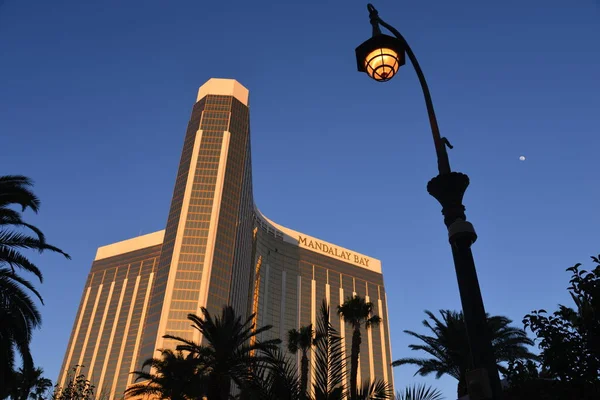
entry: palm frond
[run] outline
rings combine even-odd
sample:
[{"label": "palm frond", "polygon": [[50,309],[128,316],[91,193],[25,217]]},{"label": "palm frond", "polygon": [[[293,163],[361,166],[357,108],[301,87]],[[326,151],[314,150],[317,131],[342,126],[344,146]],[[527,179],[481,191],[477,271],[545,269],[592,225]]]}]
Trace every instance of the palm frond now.
[{"label": "palm frond", "polygon": [[391,384],[382,380],[378,380],[371,382],[367,380],[357,389],[357,393],[348,395],[351,400],[387,400],[393,398],[393,392]]},{"label": "palm frond", "polygon": [[288,351],[293,354],[295,354],[299,349],[300,333],[297,329],[292,329],[288,331]]},{"label": "palm frond", "polygon": [[15,272],[17,268],[23,270],[33,273],[38,278],[40,282],[43,282],[43,277],[41,272],[38,267],[22,254],[16,250],[12,248],[0,244],[0,265],[6,264],[10,266],[12,271]]},{"label": "palm frond", "polygon": [[8,205],[15,204],[19,204],[24,212],[28,208],[37,213],[39,211],[40,203],[39,198],[28,188],[33,186],[33,182],[30,178],[20,175],[7,175],[5,176],[0,176],[0,208],[4,208]]},{"label": "palm frond", "polygon": [[[31,331],[41,325],[41,315],[35,304],[32,300],[21,288],[15,281],[15,279],[2,275],[0,269],[0,313],[4,314],[2,321],[7,323],[2,328],[1,334],[5,335],[7,328],[9,332],[13,328],[17,329],[21,326],[20,322],[28,326],[27,331],[27,335],[31,335]],[[18,335],[22,336],[26,332],[22,332]],[[9,324],[9,318],[13,321]]]},{"label": "palm frond", "polygon": [[[29,290],[35,294],[42,304],[44,304],[43,299],[41,295],[30,282],[16,274],[12,271],[6,268],[0,268],[0,289],[2,290],[0,293],[0,299],[4,299],[6,295],[7,296],[12,295],[8,287],[3,286],[8,284],[8,282],[15,282],[22,285]],[[13,294],[21,296],[22,298],[21,291],[18,291]]]},{"label": "palm frond", "polygon": [[7,208],[2,208],[0,211],[0,226],[4,226],[8,225],[16,227],[21,227],[28,228],[36,234],[38,238],[41,242],[45,242],[45,236],[42,231],[33,225],[24,222],[22,218],[20,213],[14,210]]},{"label": "palm frond", "polygon": [[127,398],[137,396],[147,395],[156,396],[162,399],[170,398],[175,400],[179,399],[200,397],[203,392],[204,386],[206,381],[204,373],[204,369],[199,360],[189,355],[185,355],[180,351],[175,352],[169,349],[160,349],[161,357],[148,359],[143,363],[142,368],[151,367],[155,371],[148,372],[143,370],[131,372],[137,376],[135,382],[142,380],[146,381],[138,383],[131,386],[126,390],[125,394]]},{"label": "palm frond", "polygon": [[59,253],[66,257],[67,259],[71,259],[69,255],[58,248],[36,238],[23,234],[23,233],[6,230],[2,230],[0,233],[0,245],[13,248],[32,249],[41,252],[47,250]]},{"label": "palm frond", "polygon": [[203,345],[190,340],[166,334],[165,338],[177,341],[176,349],[180,351],[185,351],[197,357],[198,361],[207,365],[205,371],[208,381],[208,397],[221,398],[228,392],[232,382],[241,387],[251,385],[247,382],[252,382],[253,370],[262,364],[268,362],[268,358],[264,353],[274,350],[281,343],[281,339],[250,340],[271,329],[269,325],[257,328],[254,326],[252,316],[244,320],[236,314],[231,306],[223,306],[220,315],[213,317],[206,308],[201,308],[202,315],[189,314],[188,318],[192,323],[192,327],[200,332],[203,338]]},{"label": "palm frond", "polygon": [[[445,374],[452,376],[461,382],[465,381],[465,375],[470,366],[470,351],[465,323],[461,312],[446,310],[439,310],[440,318],[427,309],[425,312],[429,319],[421,322],[433,335],[418,334],[412,331],[404,331],[409,335],[418,339],[422,343],[409,345],[410,350],[426,352],[432,358],[404,358],[396,361],[391,365],[395,366],[411,364],[418,367],[416,374],[424,376],[434,372],[438,378]],[[488,316],[487,321],[488,331],[491,339],[495,357],[499,363],[515,359],[528,359],[533,360],[538,358],[527,349],[534,343],[521,328],[510,326],[512,322],[509,318],[502,316]],[[497,364],[500,370],[504,369],[503,365]]]},{"label": "palm frond", "polygon": [[367,328],[374,327],[378,326],[381,322],[383,320],[377,315],[373,315],[365,321],[365,325]]},{"label": "palm frond", "polygon": [[346,381],[345,365],[347,360],[344,356],[341,337],[333,326],[330,321],[330,314],[329,307],[324,299],[320,308],[320,314],[317,324],[317,336],[321,339],[317,340],[314,352],[315,362],[315,369],[314,367],[315,381],[312,390],[315,400],[328,399],[332,399],[332,393],[342,394],[344,382]]},{"label": "palm frond", "polygon": [[432,387],[422,384],[420,385],[415,385],[406,387],[403,391],[397,392],[395,400],[442,400],[443,398],[442,394],[439,390]]},{"label": "palm frond", "polygon": [[241,397],[246,400],[297,400],[301,398],[300,393],[300,382],[295,364],[280,349],[276,348],[262,352],[261,361],[254,364],[249,371],[248,379],[244,380],[240,385],[243,394]]}]

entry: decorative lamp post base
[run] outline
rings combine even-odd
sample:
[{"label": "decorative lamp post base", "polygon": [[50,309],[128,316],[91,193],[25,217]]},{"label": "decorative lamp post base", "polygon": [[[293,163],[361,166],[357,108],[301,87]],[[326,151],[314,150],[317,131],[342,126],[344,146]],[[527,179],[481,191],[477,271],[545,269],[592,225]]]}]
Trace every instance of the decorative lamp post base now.
[{"label": "decorative lamp post base", "polygon": [[439,201],[447,228],[453,256],[460,295],[464,320],[469,342],[472,372],[468,377],[470,399],[487,399],[500,400],[503,396],[495,358],[488,331],[486,314],[480,289],[471,247],[477,238],[473,225],[466,220],[465,208],[462,203],[463,197],[469,184],[469,177],[465,174],[457,172],[437,175],[427,185],[428,193]]},{"label": "decorative lamp post base", "polygon": [[427,186],[427,190],[430,195],[437,199],[442,206],[442,213],[444,216],[444,222],[448,228],[458,219],[466,221],[465,208],[462,202],[465,193],[470,181],[468,175],[458,172],[452,172],[445,174],[441,174],[430,180]]}]

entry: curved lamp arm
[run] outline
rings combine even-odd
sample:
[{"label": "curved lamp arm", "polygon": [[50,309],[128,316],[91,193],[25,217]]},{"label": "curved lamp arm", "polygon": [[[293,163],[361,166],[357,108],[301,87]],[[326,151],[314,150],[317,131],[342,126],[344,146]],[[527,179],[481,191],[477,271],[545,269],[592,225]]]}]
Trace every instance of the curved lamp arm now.
[{"label": "curved lamp arm", "polygon": [[448,155],[446,149],[446,144],[452,149],[446,138],[441,137],[429,89],[422,70],[417,60],[415,55],[405,39],[398,30],[382,20],[379,16],[378,12],[372,4],[368,4],[368,9],[371,23],[373,27],[373,35],[381,33],[379,25],[384,27],[394,34],[397,39],[401,42],[407,55],[411,62],[417,74],[424,96],[437,156],[439,174],[446,174],[451,172]]}]

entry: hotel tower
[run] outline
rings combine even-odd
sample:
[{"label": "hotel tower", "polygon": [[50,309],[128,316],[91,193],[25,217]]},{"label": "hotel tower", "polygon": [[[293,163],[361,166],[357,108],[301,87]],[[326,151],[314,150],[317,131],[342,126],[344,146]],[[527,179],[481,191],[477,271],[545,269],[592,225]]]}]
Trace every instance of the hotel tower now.
[{"label": "hotel tower", "polygon": [[[316,322],[320,303],[326,298],[333,310],[348,297],[356,293],[375,304],[375,313],[382,318],[382,324],[363,333],[360,357],[359,380],[382,379],[393,383],[387,304],[380,261],[376,259],[284,227],[266,218],[253,203],[248,90],[235,80],[210,78],[199,90],[186,131],[165,229],[98,248],[85,284],[58,380],[61,386],[65,384],[70,370],[76,366],[96,387],[96,393],[108,400],[123,398],[123,391],[136,380],[130,372],[139,369],[146,359],[159,356],[157,349],[174,348],[174,343],[162,338],[165,333],[200,341],[199,334],[185,317],[190,313],[201,314],[200,307],[206,307],[214,316],[228,303],[244,318],[256,312],[256,326],[273,325],[268,335],[286,340],[288,330]],[[351,329],[332,311],[331,321],[345,339],[345,351],[350,355]]]}]

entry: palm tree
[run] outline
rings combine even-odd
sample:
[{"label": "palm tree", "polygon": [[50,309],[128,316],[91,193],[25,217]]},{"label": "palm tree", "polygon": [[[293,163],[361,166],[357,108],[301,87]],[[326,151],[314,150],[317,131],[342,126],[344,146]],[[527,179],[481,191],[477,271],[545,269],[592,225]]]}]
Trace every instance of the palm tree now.
[{"label": "palm tree", "polygon": [[231,381],[241,388],[251,372],[253,364],[264,360],[263,352],[276,348],[282,341],[277,339],[263,341],[255,340],[260,334],[269,330],[273,327],[269,325],[256,329],[253,322],[254,314],[242,322],[241,316],[237,316],[231,306],[224,306],[220,317],[213,318],[205,307],[201,309],[203,316],[201,317],[190,313],[187,318],[193,323],[192,327],[199,331],[206,342],[205,346],[190,340],[175,336],[167,335],[163,337],[182,343],[177,346],[177,350],[186,351],[202,359],[208,368],[207,372],[208,386],[207,397],[211,400],[226,400],[230,397]]},{"label": "palm tree", "polygon": [[[427,316],[434,322],[433,326],[428,320],[423,320],[423,325],[433,332],[433,336],[418,334],[412,331],[405,330],[404,332],[421,340],[425,344],[409,345],[410,350],[423,350],[434,358],[403,358],[393,362],[392,366],[411,364],[419,367],[415,375],[425,376],[431,373],[435,373],[437,379],[446,373],[458,380],[457,394],[459,398],[467,394],[466,374],[470,367],[470,355],[467,334],[462,313],[448,310],[439,310],[443,320],[438,319],[431,311],[425,311]],[[531,346],[535,343],[528,338],[525,332],[521,329],[509,326],[513,322],[504,316],[488,316],[487,323],[492,345],[497,362],[507,362],[513,360],[534,360],[538,357],[531,353],[526,346]],[[498,364],[498,369],[501,373],[506,374],[506,368],[502,365]]]},{"label": "palm tree", "polygon": [[[28,208],[36,213],[39,211],[40,201],[30,189],[33,183],[29,178],[22,176],[0,176],[0,263],[9,265],[13,271],[17,268],[33,273],[41,282],[43,278],[39,268],[18,251],[22,249],[32,249],[41,252],[47,250],[60,253],[70,260],[70,256],[58,248],[47,243],[44,234],[36,227],[23,221],[20,212],[10,208],[16,205],[20,206],[23,213]],[[26,228],[35,233],[35,237],[24,234],[14,230],[14,228]]]},{"label": "palm tree", "polygon": [[43,377],[44,372],[42,368],[37,367],[30,370],[25,370],[21,368],[14,373],[14,380],[15,384],[10,397],[14,400],[26,400],[30,399],[35,400],[42,400],[46,398],[46,393],[51,389],[53,385],[50,379]]},{"label": "palm tree", "polygon": [[[147,395],[161,399],[180,400],[199,398],[204,390],[203,385],[206,381],[202,364],[191,354],[184,355],[180,350],[176,352],[166,349],[161,349],[161,358],[152,358],[145,361],[142,366],[142,370],[131,372],[137,375],[136,382],[140,380],[146,380],[146,382],[137,383],[129,387],[125,392],[126,397],[146,396]],[[152,369],[150,372],[143,370],[148,366]]]},{"label": "palm tree", "polygon": [[415,385],[406,387],[403,391],[397,392],[395,400],[443,400],[442,394],[439,390],[422,384],[423,385]]},{"label": "palm tree", "polygon": [[301,373],[300,386],[301,394],[307,394],[307,387],[309,366],[308,361],[308,350],[312,347],[314,332],[312,324],[307,325],[309,326],[302,326],[299,330],[294,329],[288,330],[288,351],[293,354],[296,354],[299,350],[302,352],[301,359]]},{"label": "palm tree", "polygon": [[344,356],[342,340],[339,334],[330,322],[330,313],[327,302],[323,300],[317,322],[317,327],[313,343],[315,347],[314,354],[315,359],[314,378],[314,383],[309,393],[304,393],[299,389],[300,385],[296,370],[296,364],[278,350],[269,350],[261,352],[264,356],[258,364],[260,368],[253,367],[253,380],[245,385],[238,399],[243,400],[299,400],[307,398],[313,400],[386,400],[392,398],[391,386],[387,383],[380,380],[373,382],[366,382],[353,393],[345,390],[344,383],[347,378],[344,367],[347,360]]},{"label": "palm tree", "polygon": [[317,328],[315,342],[315,350],[314,354],[315,358],[314,368],[315,380],[312,390],[314,400],[341,400],[347,398],[347,393],[344,392],[344,383],[347,378],[344,368],[347,360],[344,356],[343,347],[343,343],[341,337],[330,321],[330,309],[325,299],[321,303],[319,318],[317,321]]},{"label": "palm tree", "polygon": [[[284,356],[279,350],[271,350],[263,351],[263,358],[253,369],[253,378],[244,388],[239,398],[241,400],[276,400],[280,399],[291,400],[311,399],[316,400],[343,400],[347,398],[343,385],[346,378],[343,367],[346,361],[343,357],[343,350],[340,336],[330,323],[329,308],[324,300],[321,308],[314,340],[311,326],[301,328],[297,333],[303,333],[304,340],[294,338],[288,342],[301,342],[315,346],[315,368],[313,372],[315,376],[315,382],[309,393],[302,383],[297,374],[297,363]],[[307,373],[308,364],[305,364]],[[288,336],[296,336],[295,333]]]},{"label": "palm tree", "polygon": [[298,400],[306,398],[306,393],[301,393],[300,386],[300,381],[297,374],[297,363],[291,359],[278,348],[274,349],[268,349],[262,352],[262,360],[253,364],[250,375],[241,388],[241,392],[237,399],[240,400]]},{"label": "palm tree", "polygon": [[0,386],[0,398],[4,398],[14,390],[14,386],[18,383],[17,377],[13,371],[16,356],[15,348],[20,355],[25,370],[33,369],[33,360],[30,353],[29,346],[33,330],[41,324],[41,315],[32,300],[20,285],[31,290],[39,298],[39,294],[28,281],[20,277],[7,268],[0,268],[0,380],[5,384]]},{"label": "palm tree", "polygon": [[[56,247],[48,244],[41,230],[23,220],[20,214],[28,208],[37,213],[40,206],[40,201],[30,189],[32,182],[29,178],[22,176],[0,176],[0,319],[3,323],[0,327],[0,381],[7,382],[0,390],[0,397],[5,396],[9,393],[12,379],[15,357],[15,348],[21,357],[24,369],[33,369],[33,364],[29,350],[32,331],[40,325],[41,317],[33,300],[23,291],[23,287],[30,291],[43,303],[42,298],[30,282],[16,274],[17,269],[31,272],[42,282],[42,274],[38,267],[19,251],[23,249],[32,249],[41,252],[47,250],[59,253],[70,259],[69,255]],[[22,233],[19,229],[26,229],[33,232],[33,236]],[[21,212],[14,210],[13,206],[21,207]]]},{"label": "palm tree", "polygon": [[376,315],[372,315],[374,308],[373,303],[367,301],[363,298],[359,296],[354,296],[348,298],[342,305],[338,306],[338,314],[344,318],[345,323],[349,324],[353,329],[350,365],[350,393],[357,393],[357,378],[361,338],[361,329],[363,324],[367,330],[372,326],[376,326],[381,322],[381,318]]}]

